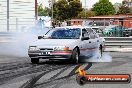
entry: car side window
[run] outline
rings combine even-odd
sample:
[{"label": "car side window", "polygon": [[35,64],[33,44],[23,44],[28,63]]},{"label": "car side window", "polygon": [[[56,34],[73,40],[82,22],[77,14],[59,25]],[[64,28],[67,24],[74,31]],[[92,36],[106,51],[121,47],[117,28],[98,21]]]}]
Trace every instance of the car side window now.
[{"label": "car side window", "polygon": [[82,37],[89,37],[89,35],[86,29],[82,29]]},{"label": "car side window", "polygon": [[96,38],[95,34],[93,30],[89,28],[90,29],[87,29],[90,39],[95,39]]},{"label": "car side window", "polygon": [[95,38],[99,38],[99,35],[98,34],[94,32]]},{"label": "car side window", "polygon": [[91,33],[90,34],[90,39],[95,39],[95,34]]}]

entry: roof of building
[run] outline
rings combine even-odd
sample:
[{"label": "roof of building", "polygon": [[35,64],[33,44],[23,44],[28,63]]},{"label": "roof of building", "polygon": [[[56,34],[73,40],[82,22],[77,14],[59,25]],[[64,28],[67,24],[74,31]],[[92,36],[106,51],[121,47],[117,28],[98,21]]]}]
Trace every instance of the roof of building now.
[{"label": "roof of building", "polygon": [[130,15],[117,15],[105,16],[100,16],[88,17],[91,19],[114,19],[127,18],[132,18],[132,14]]}]

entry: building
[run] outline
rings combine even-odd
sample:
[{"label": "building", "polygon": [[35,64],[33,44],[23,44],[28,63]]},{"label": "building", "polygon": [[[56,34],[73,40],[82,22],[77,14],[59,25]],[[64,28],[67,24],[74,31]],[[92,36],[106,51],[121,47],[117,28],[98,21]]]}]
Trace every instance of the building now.
[{"label": "building", "polygon": [[127,14],[129,15],[120,15],[106,16],[101,16],[89,17],[90,20],[98,21],[103,20],[111,22],[111,24],[117,25],[121,25],[127,28],[131,28],[132,26],[132,14]]},{"label": "building", "polygon": [[78,25],[83,25],[83,21],[87,20],[85,19],[72,19],[71,18],[70,23],[71,26]]},{"label": "building", "polygon": [[[16,31],[16,30],[25,28],[25,27],[34,25],[35,21],[35,0],[9,0],[9,29],[11,31]],[[8,0],[0,0],[0,28],[1,26],[0,31],[6,31],[7,29],[7,2]]]},{"label": "building", "polygon": [[119,15],[105,16],[98,16],[90,17],[87,19],[71,19],[70,21],[71,25],[83,25],[85,21],[89,22],[93,22],[94,21],[95,22],[96,21],[100,22],[99,21],[101,22],[102,21],[108,22],[115,25],[121,25],[127,28],[132,28],[132,14],[127,14],[129,15]]}]

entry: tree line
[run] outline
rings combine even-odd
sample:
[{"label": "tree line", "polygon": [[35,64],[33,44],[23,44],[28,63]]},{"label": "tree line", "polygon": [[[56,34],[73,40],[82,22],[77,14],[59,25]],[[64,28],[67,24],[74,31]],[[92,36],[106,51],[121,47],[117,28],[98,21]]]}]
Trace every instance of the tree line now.
[{"label": "tree line", "polygon": [[[81,4],[80,0],[59,0],[53,4],[53,15],[55,21],[56,20],[63,21],[68,20],[74,18],[87,18],[93,16],[107,15],[122,14],[132,13],[132,7],[128,5],[132,4],[132,0],[131,2],[123,1],[119,7],[119,9],[116,13],[115,7],[114,9],[114,5],[112,5],[112,3],[108,0],[99,0],[99,2],[95,3],[91,9],[82,8],[82,2]],[[44,9],[42,4],[41,3],[38,7],[38,15],[41,16],[51,16],[52,14],[51,8],[46,7]]]}]

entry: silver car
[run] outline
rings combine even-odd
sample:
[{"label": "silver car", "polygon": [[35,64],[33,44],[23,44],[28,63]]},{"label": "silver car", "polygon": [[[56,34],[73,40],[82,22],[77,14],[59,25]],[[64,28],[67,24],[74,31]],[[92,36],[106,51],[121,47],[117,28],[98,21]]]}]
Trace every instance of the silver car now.
[{"label": "silver car", "polygon": [[55,28],[47,32],[46,35],[42,36],[39,36],[38,40],[30,44],[28,51],[28,54],[31,59],[31,62],[34,63],[38,63],[39,61],[39,59],[44,59],[59,60],[68,59],[73,62],[78,63],[80,59],[80,57],[87,57],[91,56],[93,51],[100,49],[100,50],[102,54],[102,48],[104,45],[104,41],[100,40],[100,39],[97,33],[92,29],[88,27],[76,26],[67,26],[65,27],[61,27]]}]

